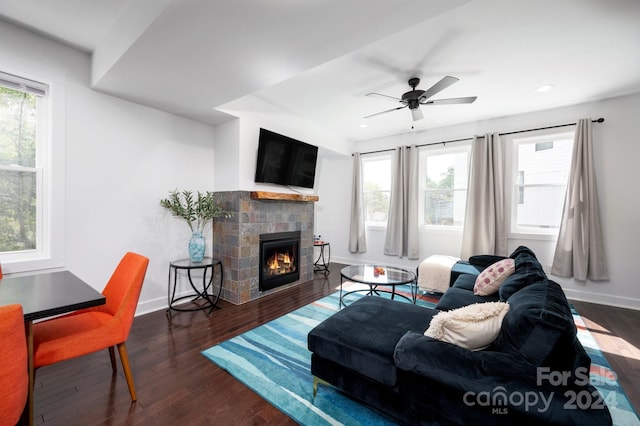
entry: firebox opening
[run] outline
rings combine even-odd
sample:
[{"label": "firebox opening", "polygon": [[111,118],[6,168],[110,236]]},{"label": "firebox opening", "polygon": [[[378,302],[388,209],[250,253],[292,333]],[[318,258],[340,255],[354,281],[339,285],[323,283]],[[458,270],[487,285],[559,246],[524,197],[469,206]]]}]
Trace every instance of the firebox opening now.
[{"label": "firebox opening", "polygon": [[263,291],[272,289],[282,285],[297,281],[300,276],[298,260],[300,255],[300,231],[292,232],[270,233],[260,235],[260,263],[259,290]]}]

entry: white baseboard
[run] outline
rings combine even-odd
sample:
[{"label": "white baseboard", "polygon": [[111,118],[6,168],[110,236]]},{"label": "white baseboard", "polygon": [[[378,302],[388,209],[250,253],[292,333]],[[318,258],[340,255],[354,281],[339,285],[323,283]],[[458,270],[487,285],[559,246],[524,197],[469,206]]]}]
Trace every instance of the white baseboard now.
[{"label": "white baseboard", "polygon": [[139,316],[160,310],[168,308],[168,302],[166,297],[158,298],[139,303],[136,310],[135,316]]},{"label": "white baseboard", "polygon": [[640,310],[640,299],[608,295],[590,292],[578,291],[577,290],[562,288],[565,294],[568,299],[590,303],[622,308],[637,310]]},{"label": "white baseboard", "polygon": [[[138,316],[161,310],[166,310],[168,307],[168,301],[166,296],[164,296],[149,300],[145,301],[138,304],[136,311],[135,316]],[[191,295],[194,293],[193,290],[185,290],[176,294],[176,298],[183,296]]]}]

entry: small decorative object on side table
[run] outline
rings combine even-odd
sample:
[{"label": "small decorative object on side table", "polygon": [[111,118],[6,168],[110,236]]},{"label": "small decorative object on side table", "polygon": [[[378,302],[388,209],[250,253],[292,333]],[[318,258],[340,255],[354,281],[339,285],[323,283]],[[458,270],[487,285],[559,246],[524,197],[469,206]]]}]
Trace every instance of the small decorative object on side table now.
[{"label": "small decorative object on side table", "polygon": [[322,240],[320,235],[314,237],[314,248],[319,246],[319,253],[318,257],[314,263],[314,272],[323,272],[326,274],[330,273],[329,269],[330,257],[330,243]]}]

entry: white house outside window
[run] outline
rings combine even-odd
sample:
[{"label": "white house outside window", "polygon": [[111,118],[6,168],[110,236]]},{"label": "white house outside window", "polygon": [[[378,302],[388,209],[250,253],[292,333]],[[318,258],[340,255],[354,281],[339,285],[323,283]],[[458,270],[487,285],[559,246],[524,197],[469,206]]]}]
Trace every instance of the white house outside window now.
[{"label": "white house outside window", "polygon": [[571,161],[574,132],[532,135],[525,133],[510,136],[507,145],[511,152],[511,186],[510,196],[511,214],[511,234],[547,235],[552,236],[557,235],[559,228]]},{"label": "white house outside window", "polygon": [[48,113],[47,100],[47,85],[0,72],[0,253],[3,259],[18,260],[22,257],[33,257],[36,252],[40,258],[47,247],[46,233],[44,227],[44,209],[46,166],[47,162],[45,145],[47,136],[46,125]]}]

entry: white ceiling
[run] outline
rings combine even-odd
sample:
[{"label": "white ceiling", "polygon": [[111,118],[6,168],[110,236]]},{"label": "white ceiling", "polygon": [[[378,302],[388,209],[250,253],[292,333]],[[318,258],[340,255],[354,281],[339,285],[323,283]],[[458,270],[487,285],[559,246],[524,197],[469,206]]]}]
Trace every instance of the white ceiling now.
[{"label": "white ceiling", "polygon": [[[419,88],[425,90],[447,74],[461,79],[432,99],[478,95],[478,101],[469,105],[423,106],[424,119],[415,123],[416,130],[486,119],[592,101],[640,91],[640,0],[368,0],[364,2],[336,0],[61,0],[45,2],[36,0],[0,0],[0,17],[92,54],[94,89],[213,125],[231,118],[217,109],[232,110],[249,95],[318,124],[350,140],[361,140],[408,131],[412,124],[410,111],[404,109],[364,120],[364,116],[398,106],[394,100],[364,96],[371,91],[398,97],[408,89],[407,80],[415,75],[423,79]],[[541,94],[535,90],[543,84],[553,84],[555,89]]]}]

